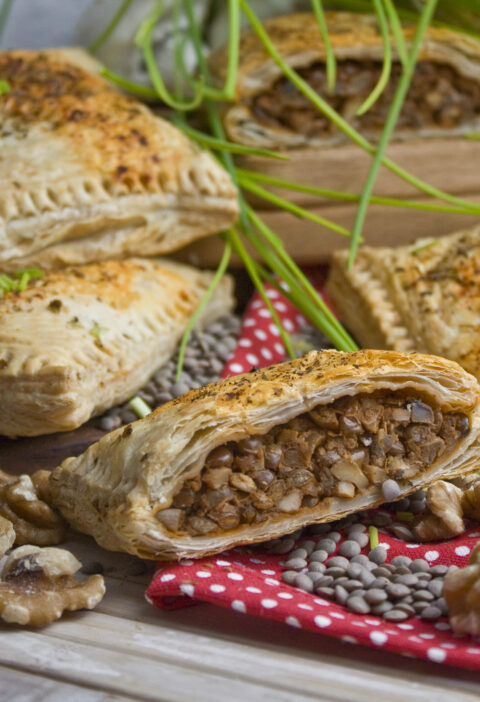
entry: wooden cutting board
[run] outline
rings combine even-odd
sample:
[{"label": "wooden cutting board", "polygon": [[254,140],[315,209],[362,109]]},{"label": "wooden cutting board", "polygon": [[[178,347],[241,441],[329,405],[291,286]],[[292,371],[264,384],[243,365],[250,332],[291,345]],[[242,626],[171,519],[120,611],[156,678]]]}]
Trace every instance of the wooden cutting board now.
[{"label": "wooden cutting board", "polygon": [[[460,137],[400,142],[389,145],[388,155],[398,164],[419,178],[451,194],[474,201],[480,201],[480,142]],[[296,149],[288,151],[289,161],[252,157],[239,159],[238,164],[243,168],[311,186],[353,193],[361,192],[372,158],[356,145],[347,144],[343,146],[312,149]],[[367,214],[364,231],[365,242],[370,245],[387,246],[407,244],[420,237],[444,235],[480,223],[480,216],[452,214],[371,205]],[[265,223],[281,237],[289,253],[301,264],[323,263],[334,249],[348,247],[348,239],[320,225],[274,208],[264,200],[251,196],[250,200]],[[339,201],[286,190],[275,190],[283,197],[351,230],[356,214],[356,203]],[[223,243],[218,237],[212,236],[190,245],[176,255],[182,260],[197,265],[209,267],[217,265],[223,252]],[[409,198],[418,202],[433,202],[387,169],[382,167],[376,182],[375,195],[397,198]],[[238,258],[232,258],[232,266],[242,265]]]}]

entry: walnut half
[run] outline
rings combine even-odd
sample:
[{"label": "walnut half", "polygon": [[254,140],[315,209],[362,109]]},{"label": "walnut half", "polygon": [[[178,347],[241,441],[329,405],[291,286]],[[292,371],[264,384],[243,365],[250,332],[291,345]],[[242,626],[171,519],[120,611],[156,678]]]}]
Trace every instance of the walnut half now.
[{"label": "walnut half", "polygon": [[462,501],[463,493],[461,489],[449,482],[439,481],[429,487],[427,492],[426,501],[431,514],[421,518],[419,522],[414,526],[414,533],[420,541],[432,541],[449,539],[464,532],[465,528],[463,517]]},{"label": "walnut half", "polygon": [[45,481],[42,475],[46,471],[39,471],[33,476],[35,483],[29,475],[14,476],[0,470],[0,515],[12,523],[16,536],[15,545],[32,544],[40,546],[48,546],[58,544],[65,538],[65,525],[63,519],[42,499],[38,496],[41,491],[41,486]]},{"label": "walnut half", "polygon": [[455,633],[464,634],[480,635],[480,542],[478,542],[470,555],[468,567],[449,572],[444,579],[443,593],[449,610],[450,624]]},{"label": "walnut half", "polygon": [[73,577],[82,564],[67,550],[55,548],[41,548],[26,544],[12,551],[7,558],[1,574],[0,585],[0,615],[5,622],[33,626],[43,626],[61,617],[65,610],[92,609],[101,601],[105,592],[105,587],[102,575],[93,575],[81,583]]}]

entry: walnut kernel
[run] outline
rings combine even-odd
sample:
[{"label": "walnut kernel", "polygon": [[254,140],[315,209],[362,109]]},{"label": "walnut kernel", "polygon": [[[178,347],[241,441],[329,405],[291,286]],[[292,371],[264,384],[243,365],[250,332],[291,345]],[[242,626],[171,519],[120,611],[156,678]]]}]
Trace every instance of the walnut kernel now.
[{"label": "walnut kernel", "polygon": [[[43,499],[39,499],[34,482],[30,476],[26,475],[14,476],[0,470],[0,515],[12,523],[16,537],[15,541],[16,545],[33,544],[40,546],[47,546],[60,543],[64,539],[65,531],[64,521]],[[38,471],[36,475],[37,485],[40,485],[42,478],[37,475],[46,471]]]},{"label": "walnut kernel", "polygon": [[0,584],[0,615],[6,622],[24,625],[43,626],[61,617],[65,610],[92,609],[102,599],[105,592],[103,577],[99,575],[93,575],[83,582],[76,581],[74,575],[81,566],[80,562],[66,550],[54,548],[41,548],[26,544],[14,550],[9,555],[2,570]]},{"label": "walnut kernel", "polygon": [[428,541],[448,539],[464,532],[465,528],[461,503],[463,494],[461,489],[449,482],[443,481],[438,481],[428,488],[426,502],[431,514],[424,517],[414,526],[414,533],[421,541]]},{"label": "walnut kernel", "polygon": [[443,593],[449,610],[450,624],[455,633],[464,634],[480,635],[480,542],[478,542],[470,555],[468,567],[449,572],[446,576],[444,582]]}]

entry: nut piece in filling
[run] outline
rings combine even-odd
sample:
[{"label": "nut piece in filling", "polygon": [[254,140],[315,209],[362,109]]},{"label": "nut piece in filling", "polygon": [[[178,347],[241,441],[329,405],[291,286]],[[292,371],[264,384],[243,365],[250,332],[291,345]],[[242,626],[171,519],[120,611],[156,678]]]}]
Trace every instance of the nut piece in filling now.
[{"label": "nut piece in filling", "polygon": [[156,517],[168,530],[194,536],[230,530],[245,524],[256,524],[302,510],[314,508],[327,497],[352,498],[367,491],[380,497],[383,482],[407,481],[418,475],[454,447],[459,439],[470,431],[467,415],[459,413],[443,413],[434,403],[398,392],[381,391],[375,393],[341,398],[330,404],[320,406],[272,429],[268,433],[225,444],[211,451],[200,474],[184,483],[174,497],[170,507],[157,512]]},{"label": "nut piece in filling", "polygon": [[[471,122],[480,115],[480,84],[474,80],[461,76],[452,67],[427,61],[420,61],[417,65],[398,123],[398,131],[430,127],[447,129]],[[373,107],[361,116],[356,115],[357,110],[376,84],[382,69],[381,62],[344,60],[338,62],[338,68],[335,95],[330,95],[326,88],[325,64],[319,62],[298,71],[302,78],[338,112],[358,130],[381,133],[401,72],[399,63],[393,63],[391,78],[386,88]],[[308,99],[286,78],[280,78],[268,91],[256,96],[251,102],[252,111],[258,121],[266,125],[290,130],[308,137],[327,137],[337,130],[331,121],[317,110]]]}]

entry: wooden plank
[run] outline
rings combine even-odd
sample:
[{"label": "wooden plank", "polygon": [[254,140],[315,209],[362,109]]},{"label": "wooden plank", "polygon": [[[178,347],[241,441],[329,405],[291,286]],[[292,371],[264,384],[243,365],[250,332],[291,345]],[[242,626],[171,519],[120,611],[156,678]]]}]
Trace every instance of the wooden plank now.
[{"label": "wooden plank", "polygon": [[[62,681],[82,685],[86,679],[91,686],[103,692],[128,695],[140,700],[163,700],[167,702],[210,702],[222,699],[273,702],[302,702],[308,698],[292,689],[286,692],[278,687],[271,687],[263,681],[253,682],[236,678],[235,670],[229,671],[228,677],[202,665],[203,651],[197,648],[197,660],[191,662],[188,667],[184,667],[181,657],[178,661],[157,660],[133,653],[132,639],[125,641],[126,650],[102,647],[97,643],[103,639],[103,631],[93,624],[92,630],[94,638],[85,643],[57,638],[45,633],[25,631],[0,632],[0,663],[30,672],[37,671],[41,674],[55,677]],[[181,647],[184,639],[178,639],[175,646]],[[95,620],[96,615],[92,613],[84,616]],[[327,695],[326,699],[336,699]]]},{"label": "wooden plank", "polygon": [[[393,669],[381,671],[378,666],[367,669],[350,660],[352,678],[342,681],[338,670],[346,663],[325,652],[310,657],[298,652],[294,647],[261,645],[229,640],[227,645],[223,638],[180,630],[168,623],[175,619],[170,612],[153,624],[137,623],[132,634],[131,624],[117,617],[107,617],[97,613],[85,616],[81,627],[68,621],[52,626],[46,633],[70,642],[85,643],[95,640],[97,647],[150,659],[155,668],[168,664],[177,665],[186,670],[234,678],[259,688],[265,686],[272,691],[277,690],[286,695],[314,696],[320,688],[329,691],[328,699],[369,701],[372,693],[394,702],[404,702],[405,695],[414,702],[422,702],[435,692],[437,702],[450,702],[453,689],[461,700],[471,699],[471,693],[478,694],[478,686],[463,685],[458,679],[446,685],[430,676],[419,676],[397,672]],[[402,682],[402,688],[392,683],[392,676]]]},{"label": "wooden plank", "polygon": [[43,677],[39,675],[10,669],[0,666],[0,676],[1,686],[0,699],[5,702],[61,702],[118,702],[127,702],[137,698],[104,693],[75,685],[60,682],[54,679]]},{"label": "wooden plank", "polygon": [[[286,150],[289,161],[283,161],[258,157],[238,157],[238,165],[243,168],[318,187],[356,193],[361,189],[371,163],[371,156],[351,142],[340,146],[325,148],[307,148]],[[405,141],[389,144],[387,155],[399,165],[417,177],[438,188],[457,195],[479,192],[478,163],[480,159],[480,142],[468,140],[463,137]],[[419,191],[383,166],[376,183],[375,194],[394,197],[419,197]],[[313,203],[313,197],[306,194],[295,194],[296,202]]]},{"label": "wooden plank", "polygon": [[[374,246],[387,246],[407,244],[420,237],[439,236],[480,224],[480,217],[472,215],[455,214],[383,207],[371,204],[368,211],[364,232],[365,243]],[[296,218],[291,214],[278,210],[258,210],[257,213],[262,219],[283,241],[291,256],[301,265],[310,265],[327,261],[333,250],[348,247],[348,238],[309,220]],[[223,242],[218,236],[211,236],[186,247],[175,256],[185,262],[206,267],[213,267],[217,265],[223,252]],[[313,213],[328,219],[351,231],[356,213],[356,204],[332,204],[323,206],[309,205],[309,210]],[[480,201],[480,194],[465,195],[471,200]],[[232,266],[239,266],[242,262],[237,258],[232,258]],[[258,258],[253,249],[247,246],[251,255]]]}]

